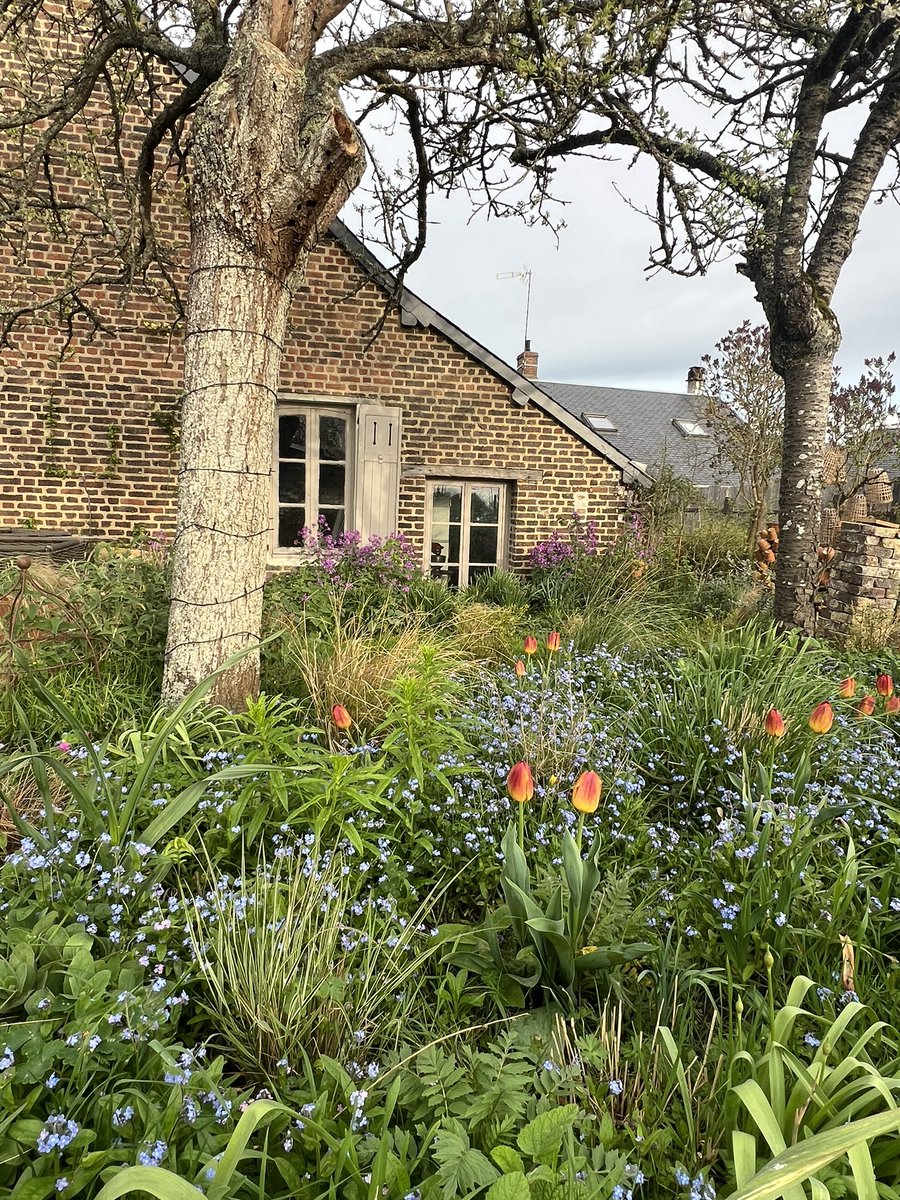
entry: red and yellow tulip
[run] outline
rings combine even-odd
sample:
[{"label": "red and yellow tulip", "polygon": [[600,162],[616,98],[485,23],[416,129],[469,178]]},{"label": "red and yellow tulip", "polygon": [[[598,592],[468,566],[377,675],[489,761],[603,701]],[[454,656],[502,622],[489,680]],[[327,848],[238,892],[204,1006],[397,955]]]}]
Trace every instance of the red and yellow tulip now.
[{"label": "red and yellow tulip", "polygon": [[767,713],[764,723],[764,729],[766,734],[770,737],[775,738],[779,738],[783,736],[785,732],[785,725],[783,717],[777,709],[773,708]]},{"label": "red and yellow tulip", "polygon": [[525,804],[533,798],[534,792],[534,783],[531,769],[525,761],[519,761],[511,768],[507,780],[507,791],[512,800],[520,804]]},{"label": "red and yellow tulip", "polygon": [[877,676],[876,683],[876,691],[880,697],[887,698],[893,695],[894,691],[894,684],[891,674],[882,673]]},{"label": "red and yellow tulip", "polygon": [[515,663],[514,670],[517,677],[523,677],[526,673],[526,669],[524,661],[522,659],[518,659]]},{"label": "red and yellow tulip", "polygon": [[537,640],[533,635],[529,635],[524,638],[523,647],[525,654],[530,656],[537,652],[538,646]]},{"label": "red and yellow tulip", "polygon": [[560,635],[557,631],[553,631],[548,634],[546,642],[546,647],[551,653],[559,650],[560,646]]},{"label": "red and yellow tulip", "polygon": [[833,708],[829,702],[825,701],[815,707],[809,718],[809,726],[811,730],[817,734],[823,734],[828,733],[832,726],[834,718]]},{"label": "red and yellow tulip", "polygon": [[575,809],[582,814],[591,814],[597,811],[602,792],[602,780],[595,772],[590,770],[582,773],[575,782],[572,795],[572,802]]},{"label": "red and yellow tulip", "polygon": [[349,730],[352,724],[352,720],[348,711],[342,704],[334,704],[332,708],[332,719],[336,728],[341,731],[345,731]]},{"label": "red and yellow tulip", "polygon": [[856,690],[856,681],[854,677],[846,677],[839,686],[838,693],[841,698],[845,699],[849,699],[854,697]]},{"label": "red and yellow tulip", "polygon": [[860,717],[867,717],[872,715],[876,706],[876,697],[870,693],[861,698],[857,706],[857,715]]}]

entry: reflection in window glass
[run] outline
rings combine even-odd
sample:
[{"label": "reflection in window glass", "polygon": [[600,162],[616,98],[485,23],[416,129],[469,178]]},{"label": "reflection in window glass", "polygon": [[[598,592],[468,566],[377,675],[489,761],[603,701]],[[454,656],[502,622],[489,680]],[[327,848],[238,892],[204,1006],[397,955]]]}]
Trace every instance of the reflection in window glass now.
[{"label": "reflection in window glass", "polygon": [[495,570],[501,561],[503,551],[502,526],[505,491],[504,486],[478,483],[454,484],[434,484],[431,489],[429,513],[431,575],[453,588],[466,585],[479,575]]},{"label": "reflection in window glass", "polygon": [[303,527],[321,525],[334,535],[345,530],[348,495],[347,464],[349,460],[349,419],[346,414],[329,410],[310,409],[304,412],[282,413],[278,416],[275,495],[278,512],[275,523],[278,548],[289,549],[301,544]]}]

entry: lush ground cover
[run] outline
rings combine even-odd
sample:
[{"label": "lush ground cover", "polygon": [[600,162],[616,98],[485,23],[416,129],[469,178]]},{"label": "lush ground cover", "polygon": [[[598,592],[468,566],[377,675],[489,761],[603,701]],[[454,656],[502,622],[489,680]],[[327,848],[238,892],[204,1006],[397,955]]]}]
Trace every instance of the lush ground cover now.
[{"label": "lush ground cover", "polygon": [[[900,1195],[898,994],[900,722],[889,679],[900,667],[889,648],[871,660],[773,634],[719,537],[649,548],[639,529],[615,548],[592,546],[586,529],[541,550],[532,581],[493,576],[458,598],[417,575],[401,543],[381,549],[323,547],[322,560],[270,586],[265,696],[237,717],[206,707],[202,688],[174,713],[152,711],[155,663],[164,627],[164,563],[156,551],[55,575],[11,574],[18,609],[5,616],[2,779],[8,817],[0,876],[0,1193],[30,1200],[141,1191],[160,1196],[446,1199],[484,1195],[493,1200],[731,1196],[761,1170],[760,1196]],[[817,1155],[812,1182],[790,1185],[791,1155]],[[715,624],[703,595],[731,596]],[[786,1164],[766,1192],[769,1160]]]}]

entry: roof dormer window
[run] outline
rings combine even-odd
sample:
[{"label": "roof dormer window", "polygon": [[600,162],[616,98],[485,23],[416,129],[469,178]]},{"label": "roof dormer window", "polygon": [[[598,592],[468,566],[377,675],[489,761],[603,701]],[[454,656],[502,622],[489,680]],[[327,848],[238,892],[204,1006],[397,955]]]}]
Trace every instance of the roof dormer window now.
[{"label": "roof dormer window", "polygon": [[706,430],[699,422],[689,419],[674,419],[673,424],[684,437],[705,437],[709,436]]},{"label": "roof dormer window", "polygon": [[587,424],[595,431],[601,433],[614,433],[618,431],[616,424],[606,415],[596,415],[584,413],[582,415]]}]

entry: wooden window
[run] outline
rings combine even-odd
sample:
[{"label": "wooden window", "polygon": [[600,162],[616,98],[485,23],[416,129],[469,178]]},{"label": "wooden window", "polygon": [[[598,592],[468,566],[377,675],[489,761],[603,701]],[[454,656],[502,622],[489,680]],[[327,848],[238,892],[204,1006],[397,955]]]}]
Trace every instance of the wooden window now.
[{"label": "wooden window", "polygon": [[307,407],[283,406],[278,409],[276,422],[273,488],[274,525],[273,550],[278,553],[290,552],[300,546],[302,529],[321,527],[335,535],[345,532],[351,493],[351,483],[348,467],[351,462],[352,411],[346,408]]},{"label": "wooden window", "polygon": [[505,563],[508,488],[505,484],[484,481],[449,481],[431,483],[428,488],[426,532],[426,558],[432,577],[445,581],[450,588],[464,587],[480,575],[492,572]]}]

